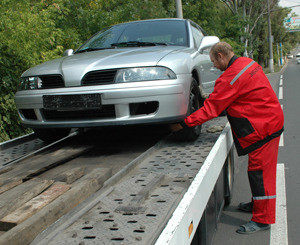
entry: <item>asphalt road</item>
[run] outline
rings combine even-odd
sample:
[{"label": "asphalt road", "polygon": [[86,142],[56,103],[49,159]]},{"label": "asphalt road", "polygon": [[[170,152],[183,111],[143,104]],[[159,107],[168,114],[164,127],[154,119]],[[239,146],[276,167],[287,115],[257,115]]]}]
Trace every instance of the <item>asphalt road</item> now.
[{"label": "asphalt road", "polygon": [[[272,225],[271,230],[256,233],[249,235],[241,235],[235,232],[238,227],[246,223],[250,220],[252,215],[238,211],[237,206],[241,201],[251,201],[251,193],[248,181],[247,172],[247,166],[248,156],[235,157],[235,177],[233,198],[231,204],[225,208],[220,218],[217,231],[213,241],[213,245],[283,245],[296,245],[300,243],[300,235],[298,223],[300,219],[300,161],[298,155],[300,148],[300,132],[299,128],[300,122],[300,104],[299,100],[300,82],[300,65],[296,65],[296,59],[291,59],[288,63],[280,72],[267,75],[273,88],[276,93],[283,108],[285,117],[285,130],[280,143],[278,162],[282,167],[283,171],[281,182],[277,187],[277,201],[278,205],[276,218],[277,218],[276,225]],[[284,187],[285,182],[286,189],[280,190],[279,185]],[[277,172],[278,177],[280,172]]]},{"label": "asphalt road", "polygon": [[300,65],[296,65],[296,59],[294,58],[289,64],[285,70],[283,76],[283,99],[280,100],[284,110],[285,118],[284,147],[280,147],[278,162],[285,164],[286,189],[287,203],[287,213],[288,235],[288,243],[291,245],[295,245],[300,243],[300,231],[298,223],[300,219],[300,160],[298,155],[300,148],[300,131],[299,129],[300,121]]}]

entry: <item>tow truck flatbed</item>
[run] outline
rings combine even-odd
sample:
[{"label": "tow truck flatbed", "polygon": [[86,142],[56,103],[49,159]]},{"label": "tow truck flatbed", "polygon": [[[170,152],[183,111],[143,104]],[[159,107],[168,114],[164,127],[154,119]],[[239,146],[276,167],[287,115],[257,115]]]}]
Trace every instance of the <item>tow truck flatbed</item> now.
[{"label": "tow truck flatbed", "polygon": [[[226,191],[224,187],[224,166],[232,149],[233,142],[229,125],[225,117],[219,117],[203,124],[201,136],[194,142],[182,142],[176,141],[170,136],[160,141],[155,145],[132,162],[107,181],[101,189],[35,238],[32,244],[191,244],[195,235],[200,228],[199,224],[207,207],[214,197],[217,217],[224,204],[224,196]],[[212,133],[207,131],[219,125],[223,130]],[[214,189],[221,197],[213,194]]]}]

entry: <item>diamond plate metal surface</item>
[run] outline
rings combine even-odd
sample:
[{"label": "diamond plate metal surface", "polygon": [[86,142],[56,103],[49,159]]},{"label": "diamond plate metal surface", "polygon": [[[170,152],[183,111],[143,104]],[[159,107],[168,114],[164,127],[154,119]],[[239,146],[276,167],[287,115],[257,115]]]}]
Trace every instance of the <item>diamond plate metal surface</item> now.
[{"label": "diamond plate metal surface", "polygon": [[0,153],[0,168],[10,162],[20,158],[41,148],[46,145],[45,144],[42,140],[34,138],[29,135],[24,137],[23,137],[14,141],[6,142],[5,142],[1,144]]},{"label": "diamond plate metal surface", "polygon": [[46,244],[78,244],[82,245],[89,244],[153,244],[171,216],[192,181],[200,169],[203,163],[221,132],[212,133],[208,133],[207,129],[214,125],[218,125],[225,126],[227,119],[223,117],[219,117],[203,125],[201,136],[194,142],[177,142],[169,138],[165,139],[162,143],[160,148],[155,151],[127,174],[124,178],[114,185],[112,191],[104,196],[101,201],[66,229],[58,232],[52,240]]}]

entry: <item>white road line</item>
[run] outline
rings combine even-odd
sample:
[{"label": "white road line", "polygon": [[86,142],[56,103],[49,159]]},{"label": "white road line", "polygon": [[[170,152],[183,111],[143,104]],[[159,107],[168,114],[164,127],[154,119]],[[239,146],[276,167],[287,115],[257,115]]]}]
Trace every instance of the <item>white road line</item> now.
[{"label": "white road line", "polygon": [[282,86],[283,84],[283,76],[281,74],[280,79],[279,85]]},{"label": "white road line", "polygon": [[283,99],[283,88],[281,87],[279,87],[279,92],[278,99]]},{"label": "white road line", "polygon": [[279,147],[283,147],[284,145],[284,133],[282,133],[280,137],[279,146]]},{"label": "white road line", "polygon": [[277,166],[277,173],[276,186],[277,190],[276,199],[276,223],[271,225],[270,240],[270,245],[288,245],[288,239],[287,218],[286,197],[285,177],[285,173],[284,164],[282,163],[278,163]]},{"label": "white road line", "polygon": [[[282,147],[284,146],[284,133],[282,133],[280,137],[279,146]],[[283,111],[283,106],[281,103],[281,107]]]}]

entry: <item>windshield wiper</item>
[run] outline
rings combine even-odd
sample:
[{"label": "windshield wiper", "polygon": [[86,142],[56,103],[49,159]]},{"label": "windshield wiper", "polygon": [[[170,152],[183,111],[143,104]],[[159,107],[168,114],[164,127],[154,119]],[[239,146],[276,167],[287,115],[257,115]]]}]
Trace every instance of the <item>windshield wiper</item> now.
[{"label": "windshield wiper", "polygon": [[161,45],[166,46],[168,45],[168,43],[152,42],[146,42],[134,41],[130,41],[128,42],[112,43],[110,47],[97,48],[93,48],[89,47],[75,52],[75,53],[79,53],[95,51],[107,49],[113,49],[117,47],[127,47],[152,46],[157,46]]},{"label": "windshield wiper", "polygon": [[98,51],[99,50],[112,49],[116,47],[105,47],[101,48],[88,48],[82,49],[74,53],[81,53],[85,52]]},{"label": "windshield wiper", "polygon": [[134,41],[131,41],[127,42],[113,43],[112,42],[111,47],[128,47],[145,46],[156,46],[161,45],[165,46],[169,45],[167,43],[153,42],[146,42]]}]

